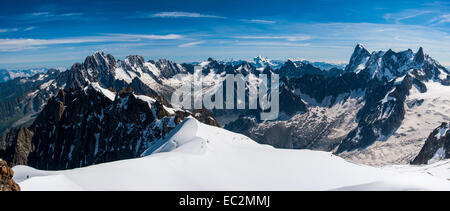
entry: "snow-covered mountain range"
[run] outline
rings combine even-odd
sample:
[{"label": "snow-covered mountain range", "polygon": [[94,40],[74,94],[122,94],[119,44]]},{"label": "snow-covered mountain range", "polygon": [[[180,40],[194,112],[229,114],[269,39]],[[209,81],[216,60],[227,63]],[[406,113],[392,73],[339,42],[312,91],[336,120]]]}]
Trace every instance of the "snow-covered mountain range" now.
[{"label": "snow-covered mountain range", "polygon": [[[287,61],[283,60],[270,59],[268,58],[260,55],[250,60],[238,60],[218,61],[221,63],[237,66],[243,63],[244,61],[249,63],[256,67],[256,68],[260,70],[264,70],[267,66],[273,69],[278,69],[282,67],[285,63]],[[298,64],[302,63],[306,64],[310,64],[313,66],[322,70],[327,70],[327,71],[334,68],[340,69],[344,69],[346,65],[347,64],[339,64],[323,62],[312,62],[307,60],[301,59],[287,59],[293,62]],[[200,64],[199,62],[195,62],[191,64]]]},{"label": "snow-covered mountain range", "polygon": [[267,122],[258,121],[258,117],[242,116],[224,127],[227,129],[245,134],[261,143],[265,143],[284,148],[306,149],[333,151],[341,156],[356,162],[374,165],[382,165],[396,163],[409,163],[419,152],[429,134],[438,126],[449,119],[450,111],[446,102],[449,102],[449,81],[448,70],[424,53],[422,47],[415,53],[411,50],[396,53],[391,50],[371,53],[361,45],[357,45],[348,65],[342,73],[334,75],[324,75],[310,68],[309,73],[304,73],[305,69],[301,71],[295,71],[298,66],[293,63],[287,63],[276,72],[286,77],[283,82],[295,96],[300,96],[306,107],[305,111],[286,117],[277,121]]},{"label": "snow-covered mountain range", "polygon": [[[213,85],[225,79],[225,74],[257,75],[262,73],[280,75],[280,117],[273,121],[262,121],[259,116],[259,112],[254,110],[212,110],[213,114],[219,125],[228,130],[246,135],[257,142],[274,146],[278,148],[319,150],[332,152],[351,161],[372,165],[407,164],[419,154],[428,136],[443,122],[448,122],[450,118],[450,98],[448,94],[450,79],[448,70],[424,52],[422,48],[415,52],[411,50],[396,52],[391,50],[370,52],[361,45],[357,45],[348,65],[343,70],[335,67],[327,70],[321,69],[309,62],[290,60],[280,63],[258,56],[254,61],[222,62],[211,59],[198,63],[202,68],[201,73],[212,86],[207,87],[202,91],[211,91],[218,87]],[[20,142],[16,140],[35,140],[36,135],[25,130],[35,131],[39,121],[36,117],[44,115],[41,111],[50,99],[58,103],[60,89],[65,89],[64,93],[72,93],[76,90],[83,90],[91,84],[95,84],[101,90],[108,90],[112,93],[100,98],[114,98],[112,105],[119,103],[121,92],[132,89],[135,95],[158,97],[160,102],[167,102],[173,91],[185,81],[173,77],[181,72],[188,76],[194,74],[194,64],[178,64],[167,60],[147,61],[141,56],[133,55],[118,61],[111,55],[98,52],[87,57],[83,63],[76,63],[68,71],[49,70],[48,72],[25,78],[18,78],[0,84],[0,112],[2,128],[23,125],[25,128],[8,130],[3,136],[0,145],[0,154],[14,160],[17,143],[28,143],[34,152],[39,142]],[[71,127],[59,122],[46,121],[45,140],[72,143],[78,135],[53,137],[52,128],[63,128],[64,134],[80,134],[74,125],[80,124],[79,128],[89,128],[85,133],[93,143],[97,141],[106,143],[110,139],[115,137],[104,129],[93,129],[95,126],[75,118],[68,119]],[[101,113],[87,109],[79,111],[74,105],[73,116],[81,115],[84,119],[93,115],[99,117]],[[52,157],[51,141],[41,151]],[[90,159],[89,163],[74,165],[76,167],[102,162],[102,159]],[[64,169],[67,161],[47,168]],[[132,146],[130,151],[135,151],[133,157],[145,148]],[[112,121],[108,127],[117,128],[121,121]],[[94,99],[99,96],[94,92],[83,98]],[[95,108],[109,109],[111,102],[107,105],[96,105]],[[62,150],[67,156],[70,151],[70,144]],[[103,125],[105,120],[97,117],[97,124]],[[50,112],[59,113],[49,106]],[[149,125],[140,125],[142,130]],[[21,161],[32,162],[21,157]],[[63,103],[70,106],[71,101]],[[148,143],[152,143],[156,139],[151,139]],[[166,104],[167,109],[172,105]]]},{"label": "snow-covered mountain range", "polygon": [[[0,109],[0,132],[11,126],[15,127],[26,124],[30,124],[35,116],[43,107],[48,99],[52,96],[56,95],[59,89],[81,87],[87,82],[94,82],[98,80],[103,87],[119,90],[130,85],[135,90],[142,94],[159,94],[169,99],[174,89],[182,83],[182,80],[174,80],[172,77],[178,73],[193,74],[193,64],[179,64],[163,59],[156,61],[145,61],[142,56],[134,55],[129,56],[123,60],[117,60],[111,55],[97,52],[91,56],[88,56],[83,63],[76,63],[71,68],[66,71],[51,69],[45,73],[41,73],[28,77],[22,77],[7,81],[6,83],[0,83]],[[255,73],[262,72],[256,67],[247,61],[241,61],[233,64],[216,61],[212,59],[207,59],[209,60],[201,63],[205,70],[205,75],[209,74],[211,71],[218,74],[225,72],[230,73],[246,73],[250,72]],[[316,70],[320,70],[309,64],[307,67]]]},{"label": "snow-covered mountain range", "polygon": [[34,75],[38,73],[43,73],[47,71],[49,69],[43,68],[39,68],[41,69],[35,69],[17,70],[12,70],[0,69],[0,83],[16,78],[21,77],[29,77]]}]

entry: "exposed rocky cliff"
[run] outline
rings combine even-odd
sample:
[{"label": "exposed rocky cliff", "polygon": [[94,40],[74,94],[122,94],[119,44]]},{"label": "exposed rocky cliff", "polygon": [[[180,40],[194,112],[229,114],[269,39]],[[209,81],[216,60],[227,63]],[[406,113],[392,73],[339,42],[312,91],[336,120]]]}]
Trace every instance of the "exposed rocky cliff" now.
[{"label": "exposed rocky cliff", "polygon": [[434,130],[427,139],[423,147],[420,152],[415,159],[411,161],[411,164],[419,165],[420,164],[428,164],[444,159],[450,158],[450,134],[449,130],[450,124],[448,123],[442,123],[442,125]]},{"label": "exposed rocky cliff", "polygon": [[7,164],[6,161],[5,161],[0,158],[0,191],[20,191],[20,188],[18,184],[13,180],[14,172]]}]

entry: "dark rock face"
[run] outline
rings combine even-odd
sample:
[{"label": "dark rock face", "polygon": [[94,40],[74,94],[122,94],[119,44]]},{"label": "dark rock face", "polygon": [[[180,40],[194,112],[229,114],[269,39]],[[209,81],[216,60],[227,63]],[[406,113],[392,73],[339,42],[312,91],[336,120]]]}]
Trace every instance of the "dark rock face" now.
[{"label": "dark rock face", "polygon": [[218,61],[211,59],[213,58],[208,58],[208,63],[204,68],[203,67],[202,74],[206,75],[210,73],[212,71],[216,74],[220,74],[225,72],[227,74],[235,74],[239,72],[235,70],[239,67],[236,66],[228,65],[220,63]]},{"label": "dark rock face", "polygon": [[347,73],[339,76],[333,77],[328,77],[321,75],[315,75],[307,74],[301,77],[289,79],[283,79],[291,88],[291,89],[300,91],[300,93],[308,96],[314,99],[320,103],[328,96],[332,96],[331,104],[335,104],[334,103],[338,95],[360,89],[365,89],[367,85],[366,80],[367,80],[367,76],[363,74]]},{"label": "dark rock face", "polygon": [[300,96],[295,95],[288,87],[287,85],[283,84],[282,84],[280,88],[279,99],[280,97],[280,104],[279,104],[281,112],[284,112],[286,115],[291,116],[297,113],[298,112],[303,112],[307,111],[306,105],[305,104],[302,100]]},{"label": "dark rock face", "polygon": [[5,160],[0,159],[0,191],[20,191],[20,188],[18,184],[13,180],[14,172],[7,164]]},{"label": "dark rock face", "polygon": [[[101,163],[139,157],[141,153],[147,149],[150,143],[163,137],[186,117],[191,115],[208,124],[217,125],[215,119],[207,111],[197,111],[193,113],[181,110],[172,110],[156,99],[147,96],[137,95],[130,90],[122,90],[113,101],[97,90],[91,84],[83,89],[79,88],[60,90],[57,96],[51,98],[36,120],[28,129],[24,128],[4,135],[4,143],[9,146],[7,155],[13,156],[7,160],[14,165],[25,164],[39,169],[56,170],[76,168]],[[22,143],[29,147],[19,152],[11,152],[20,148]],[[22,134],[28,135],[22,139],[17,138]]]},{"label": "dark rock face", "polygon": [[422,47],[420,47],[414,58],[414,61],[418,64],[423,64],[425,60],[425,55]]},{"label": "dark rock face", "polygon": [[165,78],[170,78],[178,74],[181,74],[186,73],[182,66],[172,62],[164,59],[161,59],[155,62],[152,61],[150,62],[154,63],[157,68],[161,71],[161,75]]},{"label": "dark rock face", "polygon": [[450,134],[449,129],[450,123],[442,123],[442,125],[434,130],[427,139],[423,147],[418,155],[411,162],[411,164],[418,165],[424,164],[428,164],[430,160],[435,159],[437,160],[450,158]]},{"label": "dark rock face", "polygon": [[299,78],[305,75],[324,76],[328,77],[331,76],[335,76],[340,75],[343,71],[336,68],[332,69],[333,70],[325,71],[320,69],[312,65],[312,64],[299,61],[294,61],[288,60],[284,65],[280,67],[280,69],[273,71],[281,76],[279,77],[282,78],[286,78],[290,79],[295,78]]},{"label": "dark rock face", "polygon": [[292,149],[293,147],[292,138],[291,133],[292,135],[292,128],[287,127],[283,124],[277,124],[269,128],[260,139],[259,142],[263,144],[267,144],[273,146],[277,148]]},{"label": "dark rock face", "polygon": [[252,135],[251,130],[251,129],[257,125],[257,122],[255,117],[244,116],[240,116],[237,120],[230,123],[226,125],[225,126],[224,128],[228,130],[243,134],[252,138],[255,135]]},{"label": "dark rock face", "polygon": [[10,163],[14,165],[26,165],[28,158],[29,154],[35,149],[34,145],[30,141],[34,134],[32,131],[25,127],[21,127],[15,130],[13,129],[7,130],[3,135],[0,141],[0,157],[6,160]]},{"label": "dark rock face", "polygon": [[[385,137],[388,137],[400,126],[405,114],[404,104],[406,99],[413,84],[413,79],[411,76],[407,75],[401,83],[395,86],[391,83],[386,84],[379,82],[375,82],[370,86],[366,95],[366,104],[358,113],[357,117],[359,121],[359,127],[348,134],[348,136],[339,147],[337,151],[339,153],[345,151],[366,147],[368,146],[377,140],[381,140]],[[387,96],[387,101],[385,102],[381,101]],[[392,92],[388,93],[390,89]]]},{"label": "dark rock face", "polygon": [[[196,119],[203,123],[214,126],[219,127],[219,126],[216,119],[215,118],[213,112],[210,111],[206,109],[197,109],[193,111],[194,114]],[[180,112],[177,117],[178,119],[180,118],[184,118],[188,117],[185,115],[191,115],[190,112]],[[181,122],[181,119],[179,120],[176,119],[177,124]]]},{"label": "dark rock face", "polygon": [[382,56],[381,63],[382,69],[382,73],[386,74],[387,73],[393,74],[396,77],[400,77],[404,75],[406,70],[409,70],[407,69],[401,69],[402,66],[406,64],[414,54],[410,49],[406,51],[396,53],[390,49]]}]

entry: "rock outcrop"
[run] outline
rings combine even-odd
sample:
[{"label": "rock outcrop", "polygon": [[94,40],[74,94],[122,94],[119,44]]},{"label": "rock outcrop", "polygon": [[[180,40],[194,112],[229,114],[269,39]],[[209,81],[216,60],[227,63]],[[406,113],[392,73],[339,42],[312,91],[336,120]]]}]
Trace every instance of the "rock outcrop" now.
[{"label": "rock outcrop", "polygon": [[20,191],[20,188],[18,184],[13,180],[14,172],[7,164],[5,160],[0,159],[0,191]]},{"label": "rock outcrop", "polygon": [[21,127],[17,129],[10,129],[6,131],[3,135],[0,140],[0,157],[4,159],[10,163],[14,165],[26,165],[27,163],[29,154],[36,148],[32,145],[31,140],[34,134],[32,131],[25,127]]},{"label": "rock outcrop", "polygon": [[442,123],[442,125],[434,130],[427,139],[423,147],[418,155],[411,162],[411,164],[418,165],[424,164],[428,164],[444,159],[450,158],[450,140],[449,123]]}]

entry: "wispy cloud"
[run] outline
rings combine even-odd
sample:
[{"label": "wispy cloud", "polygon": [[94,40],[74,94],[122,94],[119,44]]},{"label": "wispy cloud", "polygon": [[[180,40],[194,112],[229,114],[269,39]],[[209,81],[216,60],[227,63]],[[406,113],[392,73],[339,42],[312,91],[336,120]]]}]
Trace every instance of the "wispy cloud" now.
[{"label": "wispy cloud", "polygon": [[106,40],[99,38],[92,38],[86,37],[84,38],[79,38],[57,39],[25,39],[21,38],[15,39],[0,39],[0,51],[17,51],[31,49],[41,48],[48,45],[69,44],[81,43],[94,42],[103,42]]},{"label": "wispy cloud", "polygon": [[298,41],[303,41],[312,39],[312,37],[307,35],[246,35],[242,36],[236,36],[233,38],[240,39],[250,39],[269,40],[277,40],[281,39],[293,42]]},{"label": "wispy cloud", "polygon": [[59,14],[51,12],[34,12],[36,13],[31,13],[24,16],[25,17],[37,17],[41,18],[46,17],[44,18],[66,17],[70,17],[83,16],[83,13],[59,13]]},{"label": "wispy cloud", "polygon": [[[39,11],[41,12],[36,12],[21,14],[16,15],[12,16],[2,16],[4,19],[12,21],[17,21],[23,23],[39,23],[55,21],[59,21],[80,20],[91,20],[91,18],[86,16],[84,13],[75,13],[77,12],[69,13],[61,13],[46,11]],[[97,20],[100,17],[96,17]]]},{"label": "wispy cloud", "polygon": [[198,41],[196,42],[191,42],[179,45],[178,47],[183,47],[181,48],[186,47],[194,47],[199,45],[205,43],[204,41]]},{"label": "wispy cloud", "polygon": [[277,22],[275,21],[268,20],[256,19],[242,19],[242,21],[251,23],[266,24],[274,24]]},{"label": "wispy cloud", "polygon": [[137,34],[108,34],[116,37],[127,38],[135,38],[144,39],[163,40],[170,40],[183,39],[184,37],[184,36],[176,34],[160,35],[155,35]]},{"label": "wispy cloud", "polygon": [[250,42],[241,42],[235,43],[235,45],[242,46],[248,46],[267,47],[291,47],[289,48],[296,47],[302,47],[311,46],[311,44],[309,43],[302,43],[284,42],[275,42],[257,41],[254,41]]},{"label": "wispy cloud", "polygon": [[314,35],[314,40],[311,40],[312,45],[331,45],[340,46],[343,48],[350,48],[356,43],[362,43],[374,50],[378,50],[391,48],[395,50],[404,50],[410,48],[417,48],[421,46],[431,51],[437,52],[439,59],[445,57],[442,55],[447,55],[450,50],[450,37],[448,33],[444,31],[425,26],[402,24],[384,24],[362,23],[325,23],[321,24],[300,24],[288,26],[291,28],[300,28],[306,33]]},{"label": "wispy cloud", "polygon": [[32,26],[31,27],[23,28],[8,28],[0,29],[0,33],[8,33],[12,32],[25,31],[30,31],[36,28],[37,27]]},{"label": "wispy cloud", "polygon": [[428,14],[436,13],[436,11],[428,10],[406,9],[408,10],[406,10],[396,13],[388,13],[383,15],[383,18],[388,21],[392,21],[395,23],[399,23],[402,21],[409,19],[418,17],[423,15]]},{"label": "wispy cloud", "polygon": [[432,19],[431,21],[430,19],[430,23],[435,24],[437,24],[450,23],[450,14],[445,14],[441,15]]},{"label": "wispy cloud", "polygon": [[[424,6],[427,6],[421,9],[406,9],[396,13],[387,13],[382,16],[386,21],[391,22],[395,24],[400,24],[404,23],[415,24],[417,25],[417,21],[424,22],[434,25],[438,25],[448,23],[450,23],[450,13],[448,13],[448,9],[450,9],[450,2],[434,1],[436,2],[425,3]],[[417,19],[413,21],[406,22],[410,19]]]},{"label": "wispy cloud", "polygon": [[77,37],[71,38],[49,39],[26,39],[22,38],[12,39],[0,39],[0,51],[7,52],[26,50],[41,48],[52,45],[76,44],[89,43],[95,43],[97,44],[111,42],[141,42],[147,40],[169,40],[182,39],[184,36],[174,34],[162,35],[156,35],[134,34],[108,34],[110,35],[97,36]]},{"label": "wispy cloud", "polygon": [[439,1],[436,1],[432,2],[428,2],[423,5],[427,6],[443,6],[450,5],[450,2]]},{"label": "wispy cloud", "polygon": [[156,18],[215,18],[224,19],[225,17],[220,16],[203,14],[199,13],[185,12],[159,12],[161,13],[156,13],[151,15],[151,17]]},{"label": "wispy cloud", "polygon": [[24,28],[23,31],[30,31],[35,29],[37,27],[32,26],[30,27]]},{"label": "wispy cloud", "polygon": [[19,28],[3,28],[5,29],[0,29],[0,33],[4,33],[13,32],[19,31]]}]

